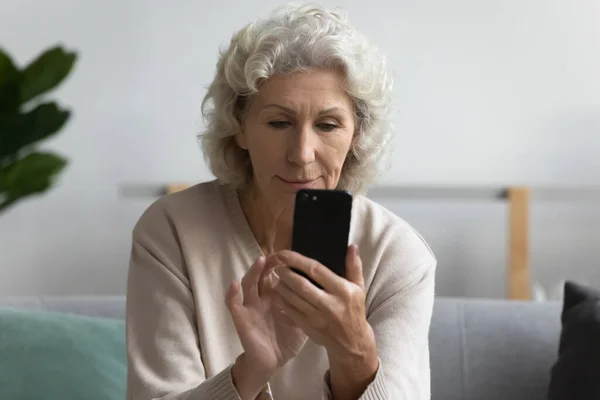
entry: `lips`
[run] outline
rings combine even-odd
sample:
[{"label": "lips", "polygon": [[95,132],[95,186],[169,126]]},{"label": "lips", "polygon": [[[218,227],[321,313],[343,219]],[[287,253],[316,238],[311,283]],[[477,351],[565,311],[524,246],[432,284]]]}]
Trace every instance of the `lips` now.
[{"label": "lips", "polygon": [[297,184],[307,184],[312,182],[316,180],[316,178],[314,179],[288,179],[280,178],[284,181],[288,183]]},{"label": "lips", "polygon": [[319,178],[309,179],[301,179],[293,178],[287,179],[280,177],[278,177],[283,183],[292,188],[293,188],[294,191],[305,188],[309,188],[314,187],[317,182]]},{"label": "lips", "polygon": [[307,184],[315,181],[319,178],[307,179],[288,179],[280,177],[278,177],[282,180],[287,183],[296,184]]}]

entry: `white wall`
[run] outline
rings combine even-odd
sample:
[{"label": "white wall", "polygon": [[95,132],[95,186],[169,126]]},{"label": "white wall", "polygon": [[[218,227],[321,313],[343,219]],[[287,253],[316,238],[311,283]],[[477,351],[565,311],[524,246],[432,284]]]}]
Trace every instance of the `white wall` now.
[{"label": "white wall", "polygon": [[[200,181],[210,178],[196,143],[201,97],[213,74],[218,48],[227,44],[233,31],[278,4],[274,0],[217,2],[140,0],[91,2],[72,0],[1,0],[0,5],[0,45],[23,64],[47,46],[61,42],[81,55],[71,79],[55,93],[60,102],[73,108],[74,116],[63,134],[48,144],[72,160],[58,187],[45,196],[24,202],[0,217],[0,294],[73,294],[124,293],[131,227],[152,199],[119,197],[119,186],[128,182]],[[600,159],[595,157],[600,147],[600,1],[492,0],[368,1],[349,0],[326,4],[344,6],[353,21],[387,52],[396,78],[397,126],[394,164],[382,182],[392,184],[435,184],[480,185],[521,184],[544,185],[597,185],[600,175]],[[383,202],[420,229],[439,256],[438,294],[499,297],[504,295],[505,242],[503,205],[447,202]],[[535,203],[533,211],[533,267],[537,278],[548,285],[564,277],[600,283],[596,238],[600,237],[600,214],[594,205]]]}]

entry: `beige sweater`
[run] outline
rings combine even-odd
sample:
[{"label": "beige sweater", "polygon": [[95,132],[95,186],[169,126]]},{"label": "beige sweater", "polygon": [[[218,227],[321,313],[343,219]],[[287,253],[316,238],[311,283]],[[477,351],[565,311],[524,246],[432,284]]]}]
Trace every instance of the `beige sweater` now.
[{"label": "beige sweater", "polygon": [[[128,400],[172,399],[177,400],[235,400],[239,398],[231,379],[231,365],[243,350],[224,301],[227,289],[233,280],[239,280],[261,252],[240,206],[235,188],[213,181],[194,186],[184,191],[161,198],[148,208],[134,228],[127,294]],[[363,263],[367,294],[367,317],[376,335],[380,367],[375,379],[361,398],[367,400],[417,400],[430,398],[430,377],[428,335],[433,305],[436,259],[422,238],[404,221],[365,197],[355,196],[349,242],[358,244]],[[328,399],[330,395],[325,378],[328,368],[327,351],[309,340],[301,352],[273,376],[269,383],[269,391],[275,400]]]}]

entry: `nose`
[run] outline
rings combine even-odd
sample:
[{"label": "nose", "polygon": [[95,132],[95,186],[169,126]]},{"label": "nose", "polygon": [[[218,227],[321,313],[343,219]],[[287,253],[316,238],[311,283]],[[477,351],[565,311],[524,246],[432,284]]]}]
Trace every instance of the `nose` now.
[{"label": "nose", "polygon": [[307,165],[315,161],[315,148],[316,134],[308,123],[307,126],[299,126],[290,137],[288,142],[289,142],[287,153],[287,158],[289,162],[302,166]]}]

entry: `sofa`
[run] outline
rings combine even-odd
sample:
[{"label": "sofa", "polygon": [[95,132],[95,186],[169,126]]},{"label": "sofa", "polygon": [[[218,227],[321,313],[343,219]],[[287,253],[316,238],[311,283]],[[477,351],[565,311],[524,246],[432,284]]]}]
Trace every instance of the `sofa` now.
[{"label": "sofa", "polygon": [[[550,376],[550,371],[558,356],[558,344],[561,327],[560,320],[561,304],[557,302],[540,303],[487,299],[470,299],[438,297],[435,303],[430,335],[432,400],[546,400]],[[121,296],[96,297],[0,297],[0,307],[6,307],[123,319],[125,312],[125,299]]]}]

